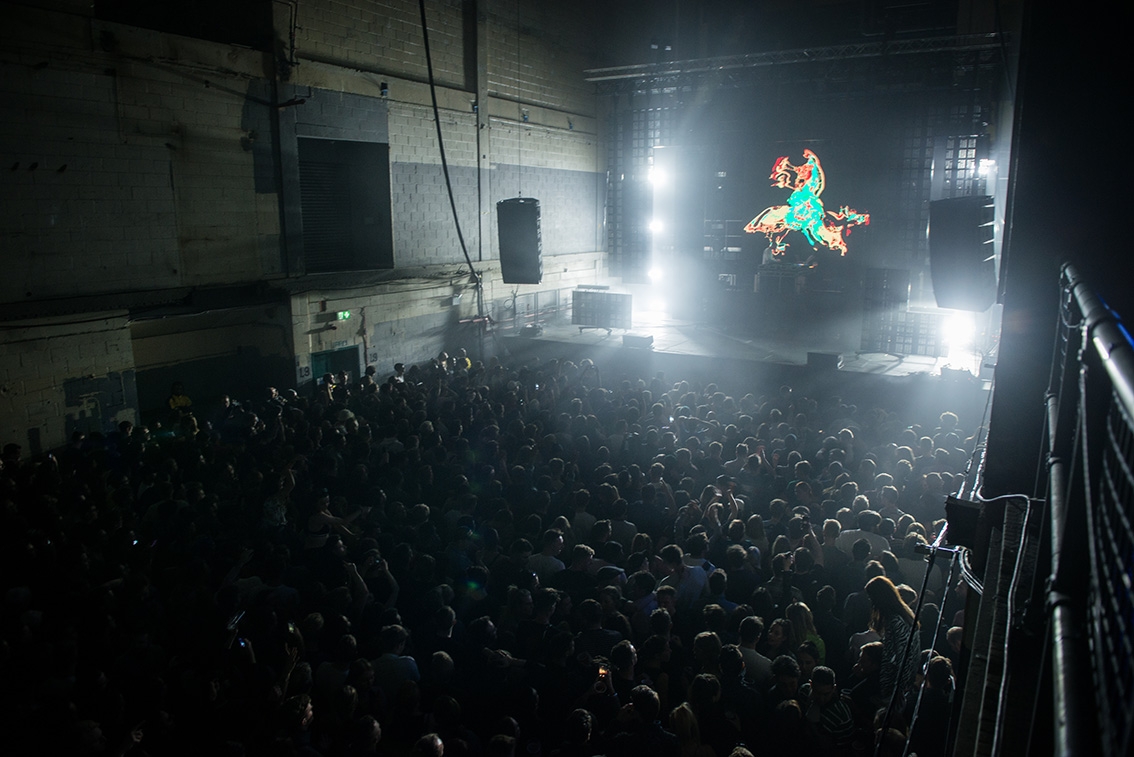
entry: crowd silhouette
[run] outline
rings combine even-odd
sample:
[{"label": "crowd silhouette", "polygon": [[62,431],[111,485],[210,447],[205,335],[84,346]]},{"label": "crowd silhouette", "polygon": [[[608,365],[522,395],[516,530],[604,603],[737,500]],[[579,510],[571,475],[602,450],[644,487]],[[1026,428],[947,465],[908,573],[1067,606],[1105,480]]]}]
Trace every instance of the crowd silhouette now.
[{"label": "crowd silhouette", "polygon": [[[946,575],[918,550],[942,528],[945,494],[956,491],[975,444],[951,412],[925,423],[884,408],[858,408],[835,397],[808,397],[785,386],[730,396],[716,386],[654,376],[607,380],[591,361],[554,360],[520,367],[472,361],[460,351],[380,377],[372,367],[359,379],[326,375],[311,396],[268,388],[260,398],[192,404],[180,386],[168,412],[147,427],[123,423],[112,433],[75,434],[66,448],[28,459],[11,443],[2,455],[4,605],[0,655],[7,754],[132,755],[506,755],[727,757],[746,754],[855,755],[916,744],[917,755],[944,754],[962,614]],[[926,704],[910,733],[910,714],[919,693]],[[900,664],[912,634],[918,660]]]}]

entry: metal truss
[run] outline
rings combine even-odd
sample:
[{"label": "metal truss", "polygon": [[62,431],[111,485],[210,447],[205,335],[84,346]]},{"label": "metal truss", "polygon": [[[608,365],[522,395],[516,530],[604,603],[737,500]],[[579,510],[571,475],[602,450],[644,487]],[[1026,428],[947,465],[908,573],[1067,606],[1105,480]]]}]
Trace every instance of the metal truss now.
[{"label": "metal truss", "polygon": [[744,72],[791,64],[843,62],[860,59],[891,59],[897,56],[994,52],[1004,43],[1002,35],[994,33],[986,34],[924,38],[883,42],[859,42],[827,47],[808,48],[649,64],[640,64],[586,70],[586,81],[598,84],[601,93],[665,90],[695,85],[708,77],[723,77],[736,83],[745,78]]}]

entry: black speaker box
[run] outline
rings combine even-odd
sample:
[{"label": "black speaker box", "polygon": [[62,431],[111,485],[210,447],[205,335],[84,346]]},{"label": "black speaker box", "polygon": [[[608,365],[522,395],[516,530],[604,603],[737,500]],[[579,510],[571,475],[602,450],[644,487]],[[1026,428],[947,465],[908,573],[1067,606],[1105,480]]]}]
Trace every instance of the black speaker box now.
[{"label": "black speaker box", "polygon": [[652,349],[654,339],[652,335],[623,334],[623,347],[643,349]]},{"label": "black speaker box", "polygon": [[632,328],[632,295],[625,293],[616,293],[603,290],[577,289],[572,292],[572,324],[582,327],[609,329],[615,328],[628,329]]},{"label": "black speaker box", "polygon": [[938,307],[980,312],[985,311],[995,303],[997,292],[993,244],[993,199],[987,195],[939,200],[930,203],[929,247],[932,283]]},{"label": "black speaker box", "polygon": [[542,279],[540,215],[540,204],[536,198],[511,198],[497,203],[498,235],[502,278],[504,283],[523,284],[540,284]]},{"label": "black speaker box", "polygon": [[965,500],[958,499],[950,494],[947,498],[945,505],[948,527],[947,539],[950,544],[973,548],[976,544],[978,529],[982,509],[980,504]]},{"label": "black speaker box", "polygon": [[841,367],[842,363],[841,355],[839,353],[823,352],[809,352],[807,354],[807,364],[809,368],[823,370],[837,370]]}]

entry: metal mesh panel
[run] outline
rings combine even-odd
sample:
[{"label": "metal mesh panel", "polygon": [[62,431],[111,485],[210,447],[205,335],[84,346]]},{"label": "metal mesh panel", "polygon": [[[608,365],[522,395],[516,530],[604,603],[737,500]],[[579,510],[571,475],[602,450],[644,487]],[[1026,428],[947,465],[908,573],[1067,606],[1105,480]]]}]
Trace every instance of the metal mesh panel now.
[{"label": "metal mesh panel", "polygon": [[1061,298],[1048,397],[1048,486],[1052,572],[1045,594],[1051,613],[1049,631],[1056,754],[1131,755],[1134,723],[1134,513],[1134,408],[1128,388],[1134,384],[1133,340],[1117,314],[1107,308],[1073,266],[1065,265],[1061,273]]},{"label": "metal mesh panel", "polygon": [[978,196],[985,193],[985,180],[979,173],[977,146],[979,136],[950,136],[946,138],[944,166],[944,197]]},{"label": "metal mesh panel", "polygon": [[1107,418],[1104,444],[1097,497],[1093,511],[1094,529],[1092,605],[1095,616],[1094,661],[1103,751],[1108,754],[1128,754],[1131,743],[1131,720],[1134,716],[1134,574],[1134,530],[1130,516],[1134,509],[1134,424],[1117,396],[1113,395]]},{"label": "metal mesh panel", "polygon": [[652,188],[647,179],[650,166],[651,152],[655,146],[668,143],[674,134],[678,111],[671,94],[651,94],[621,98],[616,102],[610,117],[612,137],[608,149],[609,181],[607,197],[608,245],[614,273],[630,280],[643,278],[650,263],[651,246],[648,228],[652,204]]},{"label": "metal mesh panel", "polygon": [[899,211],[895,220],[899,225],[899,241],[910,262],[925,265],[928,258],[926,233],[929,217],[930,188],[933,164],[933,139],[932,130],[924,115],[920,114],[906,126],[906,135],[895,134],[895,138],[902,138],[901,184],[903,191],[898,195]]}]

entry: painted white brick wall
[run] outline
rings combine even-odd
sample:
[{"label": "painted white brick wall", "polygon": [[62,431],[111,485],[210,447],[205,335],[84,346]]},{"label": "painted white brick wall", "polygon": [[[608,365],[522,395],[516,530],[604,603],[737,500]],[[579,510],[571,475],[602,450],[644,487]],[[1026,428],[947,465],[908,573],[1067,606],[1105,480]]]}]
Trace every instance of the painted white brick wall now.
[{"label": "painted white brick wall", "polygon": [[[390,368],[394,362],[421,362],[441,352],[463,346],[471,351],[476,329],[470,326],[454,327],[457,321],[476,315],[475,290],[467,285],[467,273],[446,268],[433,274],[451,273],[440,280],[419,280],[379,285],[367,292],[315,291],[291,297],[293,337],[296,348],[297,382],[302,385],[314,379],[310,370],[312,353],[358,345],[363,355],[375,356],[380,373]],[[579,284],[605,283],[607,279],[606,256],[596,253],[544,256],[544,279],[540,285],[503,284],[495,261],[476,265],[484,274],[484,299],[487,307],[510,296],[514,290],[520,295],[557,290],[564,294]],[[335,322],[336,330],[325,329],[333,313],[349,309],[352,317],[347,321]],[[457,306],[450,304],[454,294],[463,295]]]},{"label": "painted white brick wall", "polygon": [[551,128],[536,124],[527,124],[494,118],[490,125],[492,130],[493,164],[509,164],[533,168],[548,168],[581,171],[598,171],[600,164],[595,135],[559,128]]},{"label": "painted white brick wall", "polygon": [[[400,103],[392,103],[389,116],[390,158],[391,163],[399,162],[440,165],[441,161],[432,108]],[[442,137],[444,141],[447,160],[450,166],[476,167],[477,160],[476,127],[475,114],[441,110]]]},{"label": "painted white brick wall", "polygon": [[[114,102],[114,77],[49,68],[37,69],[8,65],[0,86],[10,107],[0,137],[10,162],[0,181],[0,228],[4,229],[4,256],[11,274],[0,279],[0,300],[9,301],[110,291],[143,284],[172,286],[177,283],[176,227],[169,222],[175,214],[168,185],[170,166],[166,147],[123,145]],[[145,268],[130,267],[144,260],[150,264]]]},{"label": "painted white brick wall", "polygon": [[[364,70],[377,70],[419,81],[427,76],[423,38],[417,0],[390,0],[375,2],[350,0],[346,2],[298,3],[298,28],[295,41],[302,55]],[[464,83],[461,4],[447,0],[427,0],[426,9],[435,78],[440,82],[450,85]]]},{"label": "painted white brick wall", "polygon": [[488,33],[490,93],[510,101],[546,106],[561,111],[593,116],[597,108],[594,86],[584,81],[583,71],[592,66],[589,45],[595,36],[591,25],[597,22],[573,3],[539,2],[515,2],[499,0],[490,4]]},{"label": "painted white brick wall", "polygon": [[[273,277],[280,272],[279,201],[261,160],[272,134],[261,126],[271,110],[262,76],[269,67],[262,53],[85,19],[90,5],[69,0],[32,0],[9,9],[9,23],[0,26],[0,144],[8,160],[0,174],[0,258],[9,274],[0,278],[0,303],[20,303],[82,295],[246,283]],[[427,267],[437,271],[458,270],[464,265],[443,184],[429,98],[416,0],[314,0],[299,4],[296,42],[301,63],[292,73],[291,85],[378,98],[379,81],[390,81],[388,130],[392,171],[400,180],[393,193],[395,264]],[[536,0],[512,0],[487,2],[489,102],[480,104],[491,117],[490,183],[501,168],[524,179],[525,170],[539,171],[545,184],[564,171],[579,183],[600,170],[594,87],[583,82],[589,21],[570,5]],[[136,367],[128,328],[121,316],[79,314],[70,326],[57,322],[0,330],[0,442],[38,439],[46,448],[64,443],[68,424],[102,422],[88,390]],[[428,358],[465,332],[455,321],[476,309],[471,291],[456,308],[444,302],[456,291],[447,282],[418,285],[408,279],[365,292],[328,292],[318,298],[292,297],[292,331],[298,363],[357,334],[309,334],[315,299],[341,300],[366,310],[368,347],[407,361]],[[461,0],[427,0],[441,117],[462,227],[477,267],[486,271],[486,300],[502,300],[516,287],[500,284],[494,240],[481,240],[476,190],[477,124],[469,100]],[[545,284],[519,291],[549,291],[602,280],[604,258],[565,229],[578,207],[549,208],[544,213],[545,243]],[[115,53],[103,52],[98,40],[105,31],[115,39]],[[510,187],[491,187],[491,200],[512,195]],[[524,108],[533,122],[519,124]],[[76,382],[85,387],[72,403]]]},{"label": "painted white brick wall", "polygon": [[[32,9],[24,23],[0,32],[0,43],[11,49],[29,48],[52,27],[60,29],[56,44],[71,45],[66,65],[40,66],[42,55],[15,55],[4,67],[0,141],[13,162],[0,180],[0,228],[5,229],[5,255],[14,274],[0,281],[0,301],[254,280],[279,270],[277,203],[254,191],[252,153],[242,141],[270,136],[250,134],[242,123],[248,108],[268,108],[245,98],[253,72],[264,69],[259,54],[115,25],[94,24],[95,35],[109,29],[126,57],[81,48],[74,17],[46,14],[36,23]],[[581,78],[585,49],[574,44],[587,38],[579,12],[526,1],[487,3],[490,89],[502,98],[487,107],[504,115],[493,122],[493,162],[587,171],[598,165],[593,140],[569,131],[563,109],[579,111],[581,121],[594,112],[594,94]],[[297,48],[361,70],[339,68],[340,85],[373,91],[372,69],[421,81],[425,72],[415,0],[327,2],[299,5]],[[399,264],[437,263],[459,258],[459,246],[440,220],[448,203],[430,178],[419,191],[397,197]],[[391,108],[391,162],[436,166],[440,161],[429,108],[408,101]],[[430,0],[428,7],[439,81],[453,88],[466,84],[462,8],[458,0]],[[450,166],[473,168],[477,157],[474,114],[459,109],[469,96],[446,91],[442,115]],[[516,98],[533,103],[535,120],[557,123],[524,128],[509,122]],[[467,240],[476,242],[476,209],[460,207]],[[421,102],[421,86],[394,87]],[[462,195],[476,186],[468,177],[456,177]]]},{"label": "painted white brick wall", "polygon": [[185,75],[142,63],[125,63],[113,75],[8,66],[0,88],[10,103],[0,139],[11,161],[0,179],[0,228],[5,229],[5,257],[13,274],[0,280],[0,301],[254,280],[262,275],[261,238],[279,235],[278,214],[265,214],[253,186],[252,156],[241,148],[244,79],[206,85]]}]

